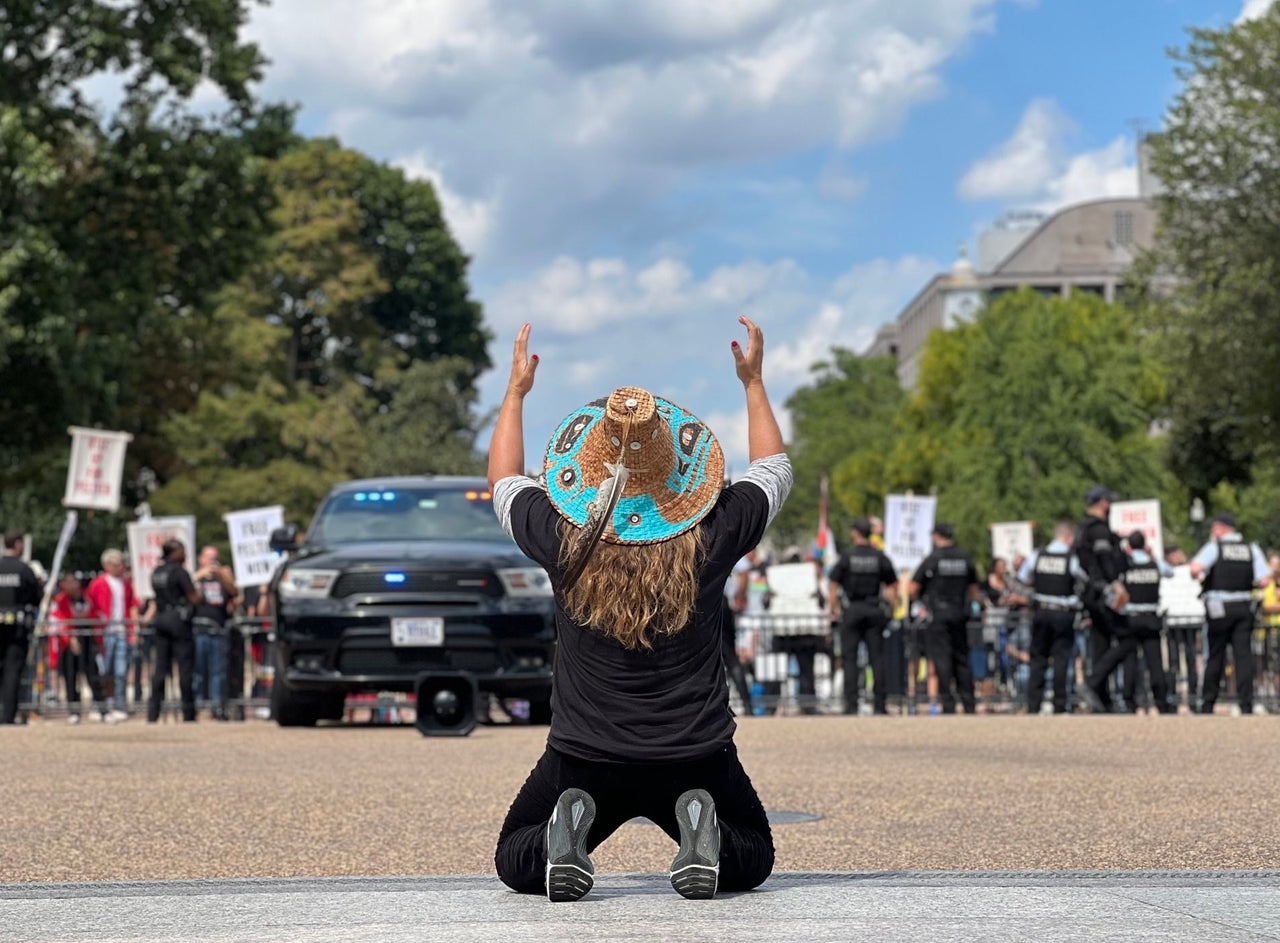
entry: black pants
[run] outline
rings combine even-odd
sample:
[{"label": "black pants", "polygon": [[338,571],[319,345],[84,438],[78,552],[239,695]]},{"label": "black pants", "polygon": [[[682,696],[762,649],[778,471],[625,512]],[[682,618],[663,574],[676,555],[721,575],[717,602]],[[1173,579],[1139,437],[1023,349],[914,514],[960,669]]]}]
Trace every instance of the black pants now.
[{"label": "black pants", "polygon": [[840,626],[844,713],[857,714],[859,696],[858,669],[858,645],[865,642],[873,675],[873,703],[875,714],[886,714],[888,680],[884,660],[884,628],[888,620],[878,603],[853,602],[844,613]]},{"label": "black pants", "polygon": [[719,888],[724,891],[745,891],[760,885],[770,874],[774,863],[774,844],[765,811],[732,744],[701,760],[663,764],[643,764],[596,762],[574,758],[548,747],[513,801],[501,829],[495,854],[496,871],[505,885],[521,893],[545,893],[546,830],[555,802],[566,788],[581,788],[590,794],[596,803],[596,817],[588,836],[588,851],[593,850],[620,826],[638,815],[650,819],[678,843],[679,835],[674,808],[676,798],[693,787],[707,790],[715,801],[721,836]]},{"label": "black pants", "polygon": [[1251,607],[1248,602],[1226,603],[1223,618],[1210,618],[1207,624],[1208,650],[1204,672],[1201,713],[1212,713],[1217,700],[1225,666],[1227,645],[1231,646],[1236,678],[1237,699],[1242,713],[1249,714],[1253,709],[1253,690],[1255,669],[1251,643],[1253,620]]},{"label": "black pants", "polygon": [[736,615],[726,604],[721,637],[722,658],[728,679],[736,690],[743,706],[744,715],[752,715],[754,706],[744,667],[738,655],[736,640]]},{"label": "black pants", "polygon": [[0,624],[0,724],[13,724],[16,720],[20,686],[26,663],[29,640],[28,627],[24,624]]},{"label": "black pants", "polygon": [[170,675],[172,666],[176,662],[179,678],[179,685],[184,721],[195,721],[196,711],[193,685],[194,663],[194,637],[189,622],[180,623],[176,620],[166,620],[163,614],[155,622],[155,658],[151,690],[148,705],[148,721],[158,721],[164,699],[166,682]]},{"label": "black pants", "polygon": [[68,649],[62,652],[59,667],[67,688],[68,703],[78,705],[81,700],[79,677],[83,674],[89,686],[94,703],[100,707],[105,706],[104,692],[96,659],[96,644],[91,636],[80,637],[81,654],[75,655]]},{"label": "black pants", "polygon": [[[967,618],[962,614],[948,615],[936,614],[927,629],[925,642],[927,655],[934,665],[938,681],[939,695],[943,713],[952,714],[956,712],[956,693],[967,714],[972,714],[975,710],[974,680],[970,663],[967,624]],[[953,682],[956,690],[953,694]]]},{"label": "black pants", "polygon": [[[245,649],[243,632],[235,626],[229,624],[226,628],[226,658],[224,686],[225,702],[230,703],[244,699],[244,690]],[[243,711],[243,705],[236,705],[239,711]]]},{"label": "black pants", "polygon": [[1086,682],[1108,711],[1113,707],[1109,683],[1110,678],[1136,645],[1131,636],[1127,635],[1121,626],[1121,617],[1110,608],[1103,605],[1089,608],[1091,627],[1089,635],[1090,669]]},{"label": "black pants", "polygon": [[795,658],[797,666],[798,701],[802,713],[813,714],[817,712],[815,658],[817,653],[827,649],[826,640],[820,635],[801,635],[775,636],[773,642],[773,651],[790,655]]},{"label": "black pants", "polygon": [[1037,608],[1034,613],[1029,651],[1028,709],[1033,715],[1040,711],[1043,700],[1047,667],[1051,663],[1054,669],[1053,692],[1053,708],[1055,713],[1065,713],[1068,709],[1068,680],[1073,671],[1072,654],[1074,643],[1074,626],[1076,615],[1074,611]]},{"label": "black pants", "polygon": [[1170,691],[1176,694],[1180,660],[1184,659],[1187,667],[1187,706],[1193,710],[1196,706],[1199,692],[1199,672],[1197,666],[1197,657],[1199,650],[1199,638],[1202,626],[1198,624],[1179,624],[1168,627],[1170,670]]},{"label": "black pants", "polygon": [[[1161,621],[1159,616],[1150,614],[1136,614],[1129,617],[1130,628],[1134,636],[1133,657],[1126,661],[1123,694],[1126,703],[1131,707],[1136,706],[1139,692],[1142,670],[1146,672],[1153,705],[1162,713],[1171,713],[1174,709],[1169,697],[1161,639]],[[1138,663],[1138,654],[1141,655],[1142,667]]]}]

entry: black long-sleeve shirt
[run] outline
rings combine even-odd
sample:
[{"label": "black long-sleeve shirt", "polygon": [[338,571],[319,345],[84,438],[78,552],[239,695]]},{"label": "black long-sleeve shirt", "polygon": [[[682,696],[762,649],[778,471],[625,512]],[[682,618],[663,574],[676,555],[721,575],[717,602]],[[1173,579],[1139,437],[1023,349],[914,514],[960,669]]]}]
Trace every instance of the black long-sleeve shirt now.
[{"label": "black long-sleeve shirt", "polygon": [[1091,515],[1083,520],[1078,529],[1074,548],[1081,564],[1091,581],[1110,583],[1118,579],[1126,570],[1127,562],[1118,538],[1105,520]]}]

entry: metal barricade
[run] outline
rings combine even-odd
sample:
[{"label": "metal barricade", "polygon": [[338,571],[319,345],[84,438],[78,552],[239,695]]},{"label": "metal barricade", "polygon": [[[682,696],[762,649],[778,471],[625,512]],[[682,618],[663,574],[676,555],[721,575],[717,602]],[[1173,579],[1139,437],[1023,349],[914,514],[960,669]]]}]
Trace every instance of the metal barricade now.
[{"label": "metal barricade", "polygon": [[[117,723],[146,713],[154,672],[155,632],[149,623],[136,620],[115,623],[101,619],[53,620],[33,621],[26,666],[19,693],[19,717],[34,715],[47,718],[76,717]],[[274,619],[236,616],[220,627],[209,620],[193,619],[193,642],[202,637],[219,639],[223,644],[212,647],[223,669],[223,696],[216,702],[208,696],[214,692],[201,689],[197,695],[197,710],[228,711],[231,719],[268,718],[273,670]],[[174,717],[180,710],[176,677],[169,680],[161,712],[162,718]]]}]

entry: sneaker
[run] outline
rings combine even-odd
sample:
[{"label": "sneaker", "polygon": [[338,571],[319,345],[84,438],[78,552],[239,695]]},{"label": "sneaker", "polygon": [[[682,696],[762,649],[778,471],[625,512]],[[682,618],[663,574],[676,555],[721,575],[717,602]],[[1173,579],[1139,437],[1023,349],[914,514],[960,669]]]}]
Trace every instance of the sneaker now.
[{"label": "sneaker", "polygon": [[81,716],[76,713],[70,713],[67,718],[67,723],[70,725],[78,725],[81,721]]},{"label": "sneaker", "polygon": [[670,879],[673,887],[681,896],[690,899],[711,899],[716,892],[718,884],[721,838],[714,801],[708,792],[700,788],[684,792],[676,802],[675,812],[680,834],[680,847],[672,863]]},{"label": "sneaker", "polygon": [[564,791],[558,799],[547,828],[546,839],[547,851],[546,884],[548,899],[552,902],[569,902],[579,900],[592,889],[594,881],[594,866],[586,850],[587,836],[595,818],[596,808],[593,798],[583,790],[571,788]]},{"label": "sneaker", "polygon": [[113,724],[122,722],[128,720],[129,716],[127,712],[119,709],[113,709],[103,717],[107,722]]}]

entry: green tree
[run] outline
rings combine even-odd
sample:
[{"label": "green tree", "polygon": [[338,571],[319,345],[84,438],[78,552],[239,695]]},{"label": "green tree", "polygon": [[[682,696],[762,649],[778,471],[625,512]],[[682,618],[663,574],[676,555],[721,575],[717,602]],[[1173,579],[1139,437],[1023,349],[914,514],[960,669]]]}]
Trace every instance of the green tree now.
[{"label": "green tree", "polygon": [[1086,294],[1052,299],[1026,289],[997,299],[968,324],[932,334],[926,342],[918,386],[902,419],[903,436],[896,442],[890,463],[899,471],[893,485],[938,494],[940,517],[956,523],[959,540],[983,557],[989,546],[988,525],[994,521],[1031,519],[1046,527],[1059,517],[1078,517],[1084,492],[1092,482],[1102,482],[1132,497],[1167,497],[1171,486],[1161,466],[1162,443],[1151,431],[1164,403],[1165,387],[1160,371],[1143,351],[1129,311]]},{"label": "green tree", "polygon": [[844,348],[832,348],[830,360],[813,365],[813,382],[793,393],[785,403],[792,416],[793,431],[789,451],[795,475],[793,492],[775,520],[776,533],[784,540],[806,543],[817,533],[820,480],[830,478],[829,520],[839,540],[852,517],[881,509],[887,470],[885,463],[893,440],[896,417],[904,399],[891,358],[867,360]]},{"label": "green tree", "polygon": [[[191,379],[200,363],[194,340],[207,317],[211,295],[241,272],[265,230],[272,194],[263,165],[290,140],[291,117],[286,109],[260,106],[251,94],[263,62],[255,46],[239,41],[248,2],[200,0],[177,4],[155,0],[11,0],[0,14],[0,255],[4,286],[0,301],[0,411],[6,418],[0,452],[0,517],[21,525],[31,502],[57,504],[66,468],[67,424],[100,425],[134,431],[127,476],[134,480],[143,466],[164,468],[171,455],[156,432],[166,418],[195,400]],[[107,115],[84,97],[88,79],[113,76],[120,81],[121,104]],[[226,100],[221,115],[196,115],[188,106],[202,81]],[[38,544],[52,543],[56,529],[38,534]]]},{"label": "green tree", "polygon": [[1195,495],[1208,499],[1218,484],[1247,485],[1260,464],[1271,468],[1278,459],[1276,418],[1280,411],[1280,231],[1280,89],[1275,80],[1280,64],[1280,8],[1274,7],[1257,19],[1220,30],[1192,30],[1188,47],[1175,53],[1183,86],[1166,115],[1164,130],[1151,138],[1151,166],[1166,188],[1157,200],[1160,217],[1159,243],[1141,271],[1157,279],[1143,309],[1152,338],[1171,375],[1169,464]]}]

